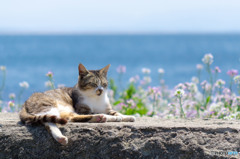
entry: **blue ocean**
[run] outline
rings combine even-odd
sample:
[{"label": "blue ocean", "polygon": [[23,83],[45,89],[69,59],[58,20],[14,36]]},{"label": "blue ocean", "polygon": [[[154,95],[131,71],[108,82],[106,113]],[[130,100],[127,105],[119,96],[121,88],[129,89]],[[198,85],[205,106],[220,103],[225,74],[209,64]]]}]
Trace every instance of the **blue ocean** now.
[{"label": "blue ocean", "polygon": [[53,72],[56,85],[59,84],[64,84],[67,86],[72,86],[77,82],[78,74],[78,64],[83,63],[89,69],[99,69],[111,63],[111,65],[108,76],[117,80],[118,76],[116,69],[119,65],[125,65],[127,70],[122,79],[126,85],[130,77],[137,75],[142,76],[141,70],[143,67],[151,69],[152,85],[159,85],[158,72],[158,68],[163,68],[165,71],[164,78],[167,85],[172,88],[179,83],[191,81],[191,77],[197,75],[196,64],[202,64],[201,58],[207,53],[212,53],[214,57],[213,67],[219,66],[222,71],[218,77],[228,81],[229,79],[226,73],[229,69],[240,69],[240,35],[228,34],[185,35],[180,34],[178,35],[15,35],[0,35],[0,65],[4,65],[7,69],[6,84],[4,91],[4,98],[7,99],[9,93],[13,92],[17,94],[20,89],[19,82],[26,81],[31,85],[24,94],[24,100],[32,93],[46,90],[44,83],[47,79],[46,74],[49,70]]}]

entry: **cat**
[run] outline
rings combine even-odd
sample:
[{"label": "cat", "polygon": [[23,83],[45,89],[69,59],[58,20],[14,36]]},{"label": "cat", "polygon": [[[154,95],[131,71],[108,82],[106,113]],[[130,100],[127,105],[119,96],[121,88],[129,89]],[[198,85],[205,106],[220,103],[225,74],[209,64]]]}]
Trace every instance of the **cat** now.
[{"label": "cat", "polygon": [[20,112],[20,118],[23,123],[28,124],[36,124],[38,123],[43,124],[57,142],[65,146],[68,142],[68,138],[62,134],[57,125],[58,124],[65,125],[68,121],[75,122],[97,122],[101,123],[106,122],[118,122],[122,121],[127,122],[133,122],[137,119],[133,116],[124,115],[118,112],[113,110],[108,98],[107,91],[108,83],[107,78],[107,74],[110,64],[103,68],[99,70],[87,70],[83,64],[79,64],[78,69],[79,73],[78,80],[77,84],[73,87],[67,87],[56,89],[51,90],[41,93],[35,93],[26,100]]}]

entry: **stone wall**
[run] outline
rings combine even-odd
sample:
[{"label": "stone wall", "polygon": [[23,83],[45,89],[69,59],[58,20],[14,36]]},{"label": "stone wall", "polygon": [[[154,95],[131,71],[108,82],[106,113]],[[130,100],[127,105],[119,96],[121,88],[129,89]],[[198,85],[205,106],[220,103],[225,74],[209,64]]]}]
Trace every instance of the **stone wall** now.
[{"label": "stone wall", "polygon": [[180,158],[184,159],[191,158],[234,158],[240,158],[240,154],[236,155],[226,155],[221,153],[233,151],[240,152],[240,121],[210,120],[201,120],[197,119],[193,120],[171,119],[172,120],[151,118],[137,118],[136,123],[69,123],[65,126],[60,128],[63,134],[69,138],[69,142],[67,146],[63,146],[59,144],[51,137],[43,126],[26,126],[19,122],[18,114],[0,113],[0,159],[10,158],[29,159],[37,158],[50,159],[55,159],[59,158],[66,159],[90,158],[117,159],[123,159],[127,158],[131,159],[148,158],[160,159],[169,158],[169,159]]}]

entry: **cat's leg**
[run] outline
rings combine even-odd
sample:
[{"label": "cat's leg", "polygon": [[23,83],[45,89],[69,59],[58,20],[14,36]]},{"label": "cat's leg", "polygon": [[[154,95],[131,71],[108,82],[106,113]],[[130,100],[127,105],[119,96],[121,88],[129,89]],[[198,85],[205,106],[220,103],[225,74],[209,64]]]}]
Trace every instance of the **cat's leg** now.
[{"label": "cat's leg", "polygon": [[118,112],[111,109],[110,109],[107,114],[113,116],[120,117],[123,119],[120,121],[127,122],[135,122],[136,120],[137,119],[133,116],[128,115],[124,115]]},{"label": "cat's leg", "polygon": [[122,116],[114,116],[105,114],[107,115],[105,115],[107,119],[107,122],[121,122],[123,118]]},{"label": "cat's leg", "polygon": [[66,136],[62,135],[61,131],[60,130],[57,126],[56,124],[47,122],[48,123],[44,123],[45,126],[49,132],[57,142],[63,145],[66,145],[68,142],[68,138]]}]

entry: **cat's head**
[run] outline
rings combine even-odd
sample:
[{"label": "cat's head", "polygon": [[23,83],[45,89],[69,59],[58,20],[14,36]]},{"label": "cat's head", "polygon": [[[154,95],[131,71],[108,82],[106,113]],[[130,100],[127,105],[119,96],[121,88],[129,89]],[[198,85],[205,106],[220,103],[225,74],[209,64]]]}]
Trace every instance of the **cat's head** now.
[{"label": "cat's head", "polygon": [[78,86],[81,91],[87,91],[94,95],[95,94],[99,96],[100,96],[106,91],[108,86],[107,75],[108,70],[110,66],[110,64],[103,68],[99,70],[88,70],[83,66],[85,65],[79,64],[78,68],[79,72]]}]

